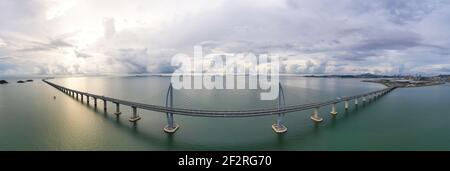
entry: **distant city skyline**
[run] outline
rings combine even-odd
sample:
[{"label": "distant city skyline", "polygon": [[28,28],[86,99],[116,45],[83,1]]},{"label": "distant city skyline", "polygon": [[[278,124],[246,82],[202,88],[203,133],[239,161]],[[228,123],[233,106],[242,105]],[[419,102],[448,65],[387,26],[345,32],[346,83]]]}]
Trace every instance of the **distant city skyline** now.
[{"label": "distant city skyline", "polygon": [[429,75],[450,74],[450,2],[442,0],[389,0],[367,1],[346,0],[342,1],[323,0],[315,1],[293,0],[277,0],[211,1],[205,0],[183,1],[162,1],[122,0],[112,2],[104,0],[15,0],[0,2],[0,76],[35,75],[85,75],[120,74],[170,73],[177,69],[169,64],[173,56],[178,53],[191,54],[194,46],[202,45],[204,53],[232,53],[277,54],[283,59],[280,70],[282,74],[361,74],[368,73],[386,75]]}]

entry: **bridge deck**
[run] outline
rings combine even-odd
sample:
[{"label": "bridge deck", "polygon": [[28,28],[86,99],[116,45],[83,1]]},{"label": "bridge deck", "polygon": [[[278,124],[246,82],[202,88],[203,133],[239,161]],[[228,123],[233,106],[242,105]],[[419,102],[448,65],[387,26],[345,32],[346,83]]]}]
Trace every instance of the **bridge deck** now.
[{"label": "bridge deck", "polygon": [[44,79],[43,81],[48,84],[62,91],[65,90],[69,91],[90,97],[101,100],[107,101],[141,109],[165,113],[171,113],[179,115],[197,116],[208,117],[247,117],[256,116],[273,115],[306,110],[320,107],[338,103],[372,95],[389,92],[397,87],[390,87],[380,90],[370,92],[349,97],[339,98],[321,102],[288,106],[280,108],[251,109],[245,110],[201,110],[197,109],[177,108],[169,108],[162,106],[141,103],[118,99],[89,93],[71,89],[52,83]]}]

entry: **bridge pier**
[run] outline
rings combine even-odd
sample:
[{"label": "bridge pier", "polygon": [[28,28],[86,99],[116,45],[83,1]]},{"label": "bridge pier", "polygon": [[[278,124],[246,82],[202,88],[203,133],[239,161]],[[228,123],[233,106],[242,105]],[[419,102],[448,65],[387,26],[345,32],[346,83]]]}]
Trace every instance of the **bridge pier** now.
[{"label": "bridge pier", "polygon": [[94,97],[94,107],[97,108],[97,99],[98,98]]},{"label": "bridge pier", "polygon": [[77,94],[76,92],[76,98],[78,101],[79,96],[78,92]]},{"label": "bridge pier", "polygon": [[79,94],[81,95],[81,102],[84,103],[84,95],[83,94]]},{"label": "bridge pier", "polygon": [[367,102],[366,101],[366,97],[365,95],[362,99],[363,103]]},{"label": "bridge pier", "polygon": [[103,99],[103,104],[105,113],[107,110],[107,104],[106,100]]},{"label": "bridge pier", "polygon": [[90,96],[87,95],[87,104],[89,105],[90,100]]},{"label": "bridge pier", "polygon": [[345,100],[344,105],[345,110],[348,110],[349,106],[348,100]]},{"label": "bridge pier", "polygon": [[[162,129],[167,133],[172,133],[176,132],[179,127],[179,125],[174,123],[174,119],[173,114],[172,112],[168,112],[166,113],[167,119],[167,125]],[[170,84],[166,95],[166,108],[173,109],[173,89],[172,84]]]},{"label": "bridge pier", "polygon": [[336,115],[337,114],[336,107],[336,103],[333,103],[332,105],[332,109],[330,113],[333,115]]},{"label": "bridge pier", "polygon": [[358,105],[358,98],[355,98],[355,105]]},{"label": "bridge pier", "polygon": [[324,119],[319,116],[319,107],[315,107],[314,110],[313,115],[309,118],[312,120],[316,122],[322,122],[323,120]]},{"label": "bridge pier", "polygon": [[137,108],[133,106],[132,105],[133,114],[131,118],[129,118],[129,121],[132,122],[136,122],[141,119],[140,115],[139,117],[137,113]]},{"label": "bridge pier", "polygon": [[[279,134],[287,132],[287,128],[288,127],[284,126],[284,118],[285,114],[283,113],[279,113],[277,118],[277,122],[274,124],[272,124],[272,128],[275,132]],[[280,110],[285,107],[285,101],[284,92],[281,83],[279,83],[279,88],[278,105],[278,110]]]},{"label": "bridge pier", "polygon": [[115,103],[116,105],[116,112],[113,114],[118,115],[120,115],[121,114],[119,105],[121,105],[119,103]]}]

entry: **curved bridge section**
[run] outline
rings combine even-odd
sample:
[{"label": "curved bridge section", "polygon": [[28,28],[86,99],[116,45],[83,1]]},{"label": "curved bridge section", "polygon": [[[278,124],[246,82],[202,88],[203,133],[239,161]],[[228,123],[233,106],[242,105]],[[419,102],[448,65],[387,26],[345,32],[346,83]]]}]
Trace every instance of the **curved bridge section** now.
[{"label": "curved bridge section", "polygon": [[52,83],[44,79],[42,81],[70,96],[74,97],[78,100],[81,96],[81,102],[84,102],[84,97],[86,97],[86,101],[89,105],[90,99],[94,99],[94,107],[97,108],[97,101],[103,101],[104,112],[107,112],[107,101],[116,104],[116,115],[120,115],[120,105],[132,107],[133,111],[133,116],[128,120],[131,122],[136,122],[142,118],[137,113],[137,109],[149,110],[157,112],[166,113],[168,125],[164,128],[164,132],[173,133],[180,127],[174,123],[173,115],[181,115],[207,117],[247,117],[271,115],[279,115],[276,123],[272,125],[273,130],[278,133],[283,133],[287,131],[287,129],[283,124],[284,113],[287,113],[313,109],[313,113],[310,119],[316,122],[320,122],[324,120],[319,115],[319,108],[326,106],[331,105],[332,109],[330,113],[336,115],[337,113],[336,108],[336,104],[343,102],[345,110],[348,110],[349,106],[349,101],[353,101],[357,106],[360,99],[364,104],[367,100],[371,101],[388,93],[398,87],[388,87],[384,89],[348,97],[338,98],[326,101],[314,103],[285,106],[284,95],[283,89],[280,83],[280,96],[278,99],[278,107],[276,108],[257,109],[239,110],[204,110],[181,108],[173,108],[173,90],[172,85],[169,86],[166,97],[166,106],[161,106],[128,101],[84,92],[71,89]]}]

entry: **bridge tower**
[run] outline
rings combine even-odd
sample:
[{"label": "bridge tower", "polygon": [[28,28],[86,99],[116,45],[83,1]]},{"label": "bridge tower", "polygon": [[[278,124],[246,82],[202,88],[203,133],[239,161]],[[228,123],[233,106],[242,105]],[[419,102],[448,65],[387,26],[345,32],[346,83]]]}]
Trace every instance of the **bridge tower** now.
[{"label": "bridge tower", "polygon": [[[172,112],[167,112],[166,117],[167,115],[167,120],[168,124],[162,129],[167,133],[172,133],[176,132],[179,127],[179,125],[174,123],[174,119],[173,114]],[[167,109],[173,109],[173,88],[172,84],[170,84],[166,95],[166,101],[165,105]]]},{"label": "bridge tower", "polygon": [[[277,121],[278,122],[272,125],[272,129],[277,133],[284,133],[287,131],[287,127],[283,125],[284,123],[284,118],[285,114],[283,113],[279,113],[278,116]],[[283,88],[280,82],[279,84],[279,88],[278,105],[278,110],[285,108],[285,98]]]}]

